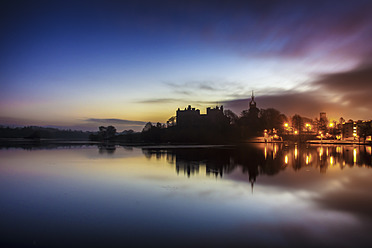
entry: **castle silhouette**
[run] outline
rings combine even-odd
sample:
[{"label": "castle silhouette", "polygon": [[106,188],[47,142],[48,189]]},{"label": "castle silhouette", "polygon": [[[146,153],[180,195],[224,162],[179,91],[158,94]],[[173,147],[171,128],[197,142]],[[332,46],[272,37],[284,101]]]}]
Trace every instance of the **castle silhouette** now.
[{"label": "castle silhouette", "polygon": [[[205,127],[219,125],[229,125],[229,119],[224,113],[223,105],[213,108],[209,107],[206,110],[206,114],[200,114],[200,109],[192,108],[190,104],[189,106],[182,111],[179,107],[176,113],[177,126],[187,128],[196,127],[194,128],[201,127]],[[256,106],[256,103],[254,99],[254,95],[252,90],[252,97],[249,103],[248,117],[252,119],[258,119],[259,110]]]}]

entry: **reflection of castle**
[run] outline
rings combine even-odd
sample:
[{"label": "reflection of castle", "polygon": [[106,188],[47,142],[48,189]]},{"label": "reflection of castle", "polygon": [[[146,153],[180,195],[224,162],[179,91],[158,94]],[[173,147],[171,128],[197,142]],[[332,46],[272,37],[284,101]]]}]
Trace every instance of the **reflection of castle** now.
[{"label": "reflection of castle", "polygon": [[231,174],[237,170],[247,176],[246,180],[251,184],[252,188],[259,174],[267,174],[272,175],[277,173],[282,169],[278,158],[276,162],[269,159],[270,167],[266,166],[265,159],[261,151],[254,146],[245,146],[236,149],[226,148],[207,148],[169,149],[165,150],[161,149],[144,149],[142,150],[146,157],[150,158],[153,156],[158,159],[162,157],[166,158],[168,162],[174,165],[177,173],[178,174],[182,172],[189,177],[204,171],[206,176],[224,177],[222,175]]},{"label": "reflection of castle", "polygon": [[232,148],[231,147],[219,148],[197,148],[165,149],[143,148],[142,150],[146,157],[150,158],[155,157],[156,159],[165,158],[167,162],[175,166],[177,174],[183,173],[189,177],[204,172],[206,176],[225,177],[235,178],[238,180],[245,180],[253,185],[259,175],[275,175],[288,168],[298,171],[305,168],[306,170],[310,167],[317,168],[321,173],[325,173],[329,169],[336,167],[342,168],[346,167],[361,166],[372,167],[372,162],[371,158],[372,150],[371,146],[298,146],[290,147],[279,144],[257,144],[253,145]]},{"label": "reflection of castle", "polygon": [[207,113],[205,114],[200,114],[200,110],[198,109],[192,108],[190,104],[188,107],[183,110],[178,109],[176,113],[177,122],[177,126],[182,127],[201,127],[205,126],[205,127],[213,125],[224,125],[229,123],[227,117],[224,115],[223,110],[223,106],[220,107],[216,106],[216,108],[207,108]]}]

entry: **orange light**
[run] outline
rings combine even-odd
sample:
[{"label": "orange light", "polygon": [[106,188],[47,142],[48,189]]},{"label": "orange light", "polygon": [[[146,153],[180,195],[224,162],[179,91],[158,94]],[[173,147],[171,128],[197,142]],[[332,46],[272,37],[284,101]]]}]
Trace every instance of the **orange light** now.
[{"label": "orange light", "polygon": [[294,152],[295,159],[297,159],[298,154],[298,150],[296,146]]},{"label": "orange light", "polygon": [[285,123],[284,126],[287,127],[290,125],[287,123]]}]

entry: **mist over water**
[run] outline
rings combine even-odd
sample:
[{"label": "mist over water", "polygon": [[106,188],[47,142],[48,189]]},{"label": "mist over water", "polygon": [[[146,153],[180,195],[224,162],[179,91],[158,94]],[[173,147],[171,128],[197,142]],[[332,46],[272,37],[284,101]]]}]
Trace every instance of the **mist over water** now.
[{"label": "mist over water", "polygon": [[372,226],[372,198],[369,190],[372,185],[371,146],[285,146],[281,144],[253,144],[239,147],[216,146],[152,147],[125,147],[114,145],[58,147],[54,149],[34,148],[9,148],[0,150],[0,216],[1,246],[64,247],[68,246],[115,247],[182,246],[206,247],[247,246],[290,246],[367,247],[372,241],[368,231]]}]

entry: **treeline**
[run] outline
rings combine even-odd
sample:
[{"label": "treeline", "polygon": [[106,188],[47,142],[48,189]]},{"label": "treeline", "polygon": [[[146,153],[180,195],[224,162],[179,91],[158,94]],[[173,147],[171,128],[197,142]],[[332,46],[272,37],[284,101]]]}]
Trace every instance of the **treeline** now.
[{"label": "treeline", "polygon": [[62,130],[55,128],[50,128],[34,126],[20,127],[13,128],[0,126],[0,138],[13,138],[36,139],[52,139],[75,140],[89,140],[89,135],[93,132],[88,132],[72,130]]},{"label": "treeline", "polygon": [[174,121],[175,117],[171,117],[167,125],[159,123],[155,124],[148,122],[140,133],[132,130],[128,130],[118,133],[114,126],[100,126],[97,132],[89,132],[69,130],[62,130],[54,128],[49,128],[33,126],[12,128],[8,127],[0,127],[0,138],[48,139],[81,140],[104,141],[109,141],[131,143],[194,143],[223,144],[243,141],[251,137],[262,136],[264,130],[275,130],[280,135],[283,131],[283,124],[287,121],[287,117],[279,111],[270,107],[269,109],[261,109],[256,112],[245,110],[238,116],[230,110],[225,110],[221,115],[209,122],[197,123],[191,123],[191,125],[178,126]]}]

